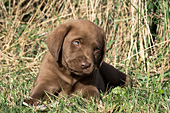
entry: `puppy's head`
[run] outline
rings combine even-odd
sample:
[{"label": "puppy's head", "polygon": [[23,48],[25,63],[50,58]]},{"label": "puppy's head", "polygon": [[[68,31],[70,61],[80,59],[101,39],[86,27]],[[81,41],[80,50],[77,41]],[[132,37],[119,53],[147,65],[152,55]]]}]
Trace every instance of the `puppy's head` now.
[{"label": "puppy's head", "polygon": [[106,47],[106,43],[105,34],[102,28],[99,27],[91,22],[87,20],[72,20],[62,24],[61,24],[48,36],[47,40],[47,44],[50,51],[53,56],[58,63],[63,66],[71,72],[77,75],[82,76],[89,75],[95,71],[102,63],[105,55]]}]

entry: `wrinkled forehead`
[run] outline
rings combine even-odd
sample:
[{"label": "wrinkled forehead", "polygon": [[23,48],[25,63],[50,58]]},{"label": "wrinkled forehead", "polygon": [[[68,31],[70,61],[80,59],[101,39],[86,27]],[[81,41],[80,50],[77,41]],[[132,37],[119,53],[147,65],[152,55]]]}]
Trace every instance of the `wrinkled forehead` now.
[{"label": "wrinkled forehead", "polygon": [[87,21],[88,22],[84,21],[86,22],[82,21],[83,22],[79,21],[77,22],[75,22],[71,23],[71,30],[68,32],[67,37],[66,35],[68,41],[74,40],[77,39],[83,39],[85,40],[83,41],[88,40],[90,44],[90,42],[102,43],[103,41],[104,36],[103,29],[102,29],[96,25],[92,23]]}]

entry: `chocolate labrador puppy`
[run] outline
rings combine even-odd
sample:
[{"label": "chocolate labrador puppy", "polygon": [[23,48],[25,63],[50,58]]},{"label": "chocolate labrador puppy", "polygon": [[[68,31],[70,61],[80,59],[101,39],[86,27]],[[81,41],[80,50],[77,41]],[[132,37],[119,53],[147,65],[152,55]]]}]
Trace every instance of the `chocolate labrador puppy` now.
[{"label": "chocolate labrador puppy", "polygon": [[105,33],[102,28],[99,27],[91,22],[87,20],[71,20],[67,22],[62,24],[61,24],[48,36],[47,40],[47,44],[49,51],[45,55],[42,62],[39,73],[35,79],[33,84],[34,88],[31,94],[31,99],[24,100],[25,102],[33,105],[37,105],[37,100],[42,99],[47,99],[46,92],[50,94],[56,94],[69,95],[81,92],[84,98],[88,98],[88,97],[92,96],[99,99],[99,93],[100,91],[104,92],[111,87],[114,87],[120,85],[125,85],[123,86],[131,85],[131,79],[125,74],[116,69],[112,66],[104,62],[103,62],[106,50],[106,42]]}]

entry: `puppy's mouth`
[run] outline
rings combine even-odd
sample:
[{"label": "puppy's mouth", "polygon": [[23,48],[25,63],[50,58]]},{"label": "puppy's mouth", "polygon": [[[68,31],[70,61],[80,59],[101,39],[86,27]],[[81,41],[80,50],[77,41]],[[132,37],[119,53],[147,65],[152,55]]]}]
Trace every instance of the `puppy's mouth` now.
[{"label": "puppy's mouth", "polygon": [[87,70],[89,69],[83,69],[82,71],[71,69],[73,68],[68,68],[68,69],[70,72],[80,76],[87,76],[92,74],[98,69],[93,68],[92,71]]},{"label": "puppy's mouth", "polygon": [[83,76],[87,76],[93,74],[97,69],[94,67],[89,68],[85,69],[81,69],[79,71],[77,68],[75,69],[72,68],[65,62],[67,70],[68,70],[72,73],[76,75]]},{"label": "puppy's mouth", "polygon": [[93,74],[94,74],[95,71],[96,73],[97,67],[91,60],[91,62],[83,59],[84,58],[80,59],[81,58],[67,59],[63,54],[63,61],[62,63],[65,68],[70,72],[76,75],[81,76],[87,76]]}]

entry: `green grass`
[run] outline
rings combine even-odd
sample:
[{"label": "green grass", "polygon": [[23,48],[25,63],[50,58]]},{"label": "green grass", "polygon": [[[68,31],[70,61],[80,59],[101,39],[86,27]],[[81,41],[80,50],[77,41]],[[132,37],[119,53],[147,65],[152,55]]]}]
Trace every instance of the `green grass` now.
[{"label": "green grass", "polygon": [[[149,82],[149,88],[146,87],[146,84],[147,78],[143,78],[145,79],[139,83],[140,87],[134,86],[133,89],[128,88],[124,90],[119,87],[116,88],[106,94],[101,94],[102,102],[96,102],[95,103],[93,99],[86,101],[88,100],[84,100],[81,96],[65,97],[56,97],[56,100],[50,103],[54,104],[52,108],[48,108],[44,110],[46,111],[55,112],[53,111],[62,112],[113,112],[163,112],[167,112],[170,103],[169,94],[170,90],[168,86],[168,82],[163,84],[156,82],[158,81],[154,76]],[[13,82],[6,82],[5,81],[1,83],[1,87],[3,87],[4,92],[0,96],[0,102],[1,100],[0,107],[1,105],[0,111],[3,112],[32,112],[36,110],[38,109],[36,109],[24,107],[18,100],[19,99],[23,100],[24,99],[24,95],[29,95],[30,93],[27,88],[30,87],[32,80],[24,80],[27,78],[23,77],[23,78],[19,77],[18,78],[16,74],[12,74],[14,75],[11,75]],[[6,84],[2,84],[5,82]],[[138,84],[133,84],[136,85]],[[57,102],[58,104],[55,103]]]},{"label": "green grass", "polygon": [[86,100],[81,97],[81,95],[77,95],[64,97],[55,97],[55,100],[51,100],[52,108],[45,101],[44,104],[48,105],[44,112],[86,112],[90,113],[99,112],[105,113],[107,112],[150,113],[170,113],[170,32],[170,1],[166,0],[162,1],[157,0],[144,2],[145,1],[138,0],[135,2],[131,0],[127,0],[123,1],[119,0],[112,1],[106,0],[77,0],[74,2],[70,2],[70,0],[60,0],[56,1],[50,0],[42,0],[41,2],[21,0],[1,0],[0,3],[0,81],[0,113],[17,112],[40,112],[43,110],[22,106],[23,99],[30,96],[33,81],[39,70],[42,58],[47,49],[45,42],[47,35],[59,24],[70,19],[74,19],[81,18],[90,20],[105,30],[107,37],[107,54],[105,60],[108,63],[113,65],[118,69],[128,74],[133,80],[133,87],[131,88],[124,89],[117,87],[105,94],[101,94],[101,101],[95,102],[93,98]]}]

